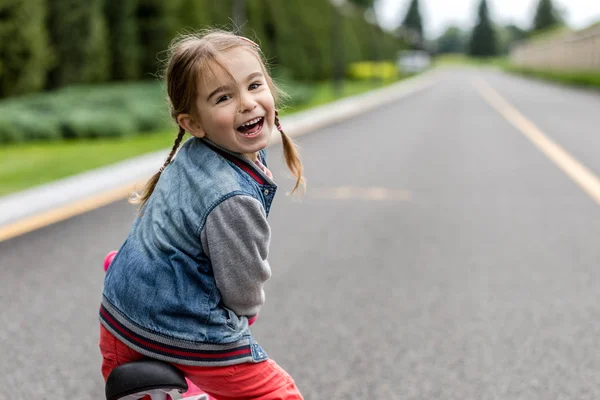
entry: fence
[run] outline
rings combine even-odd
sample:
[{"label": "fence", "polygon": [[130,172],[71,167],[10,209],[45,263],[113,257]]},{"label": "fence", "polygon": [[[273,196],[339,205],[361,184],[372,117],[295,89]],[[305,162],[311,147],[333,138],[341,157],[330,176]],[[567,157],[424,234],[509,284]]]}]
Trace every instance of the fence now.
[{"label": "fence", "polygon": [[535,39],[519,45],[511,51],[510,59],[513,64],[522,67],[552,70],[563,70],[600,71],[600,23],[581,31],[566,33],[546,38]]}]

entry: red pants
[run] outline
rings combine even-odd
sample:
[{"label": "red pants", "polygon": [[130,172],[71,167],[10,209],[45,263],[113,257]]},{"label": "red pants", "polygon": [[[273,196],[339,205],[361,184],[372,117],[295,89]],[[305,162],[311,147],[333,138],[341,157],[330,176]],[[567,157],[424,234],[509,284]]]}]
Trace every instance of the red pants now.
[{"label": "red pants", "polygon": [[[209,395],[220,400],[294,400],[303,399],[291,376],[280,367],[272,360],[268,359],[259,363],[246,363],[223,367],[204,367],[188,366],[177,364],[172,364],[182,371],[189,380]],[[131,349],[116,338],[101,324],[100,341],[100,350],[103,357],[102,372],[105,380],[113,369],[122,364],[144,358],[145,356]]]}]

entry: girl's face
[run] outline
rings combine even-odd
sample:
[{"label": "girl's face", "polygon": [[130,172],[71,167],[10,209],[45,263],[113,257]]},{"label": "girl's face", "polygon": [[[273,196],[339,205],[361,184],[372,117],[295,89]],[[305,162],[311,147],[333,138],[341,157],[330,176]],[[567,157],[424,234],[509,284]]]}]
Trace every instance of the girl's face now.
[{"label": "girl's face", "polygon": [[268,145],[274,124],[275,113],[274,98],[267,84],[261,65],[255,55],[241,46],[222,53],[219,57],[219,61],[230,73],[233,79],[217,65],[212,68],[213,74],[207,74],[199,79],[198,96],[196,103],[196,112],[200,119],[195,125],[199,128],[194,132],[190,132],[193,136],[201,137],[205,136],[221,146],[233,152],[240,153],[255,162],[257,156],[257,152]]}]

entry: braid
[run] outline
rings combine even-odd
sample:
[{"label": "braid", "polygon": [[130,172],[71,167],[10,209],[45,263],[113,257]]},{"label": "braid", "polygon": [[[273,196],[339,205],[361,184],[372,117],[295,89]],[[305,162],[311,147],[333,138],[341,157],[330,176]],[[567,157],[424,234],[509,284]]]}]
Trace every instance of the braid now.
[{"label": "braid", "polygon": [[289,169],[296,178],[296,183],[291,193],[294,194],[298,189],[301,184],[302,186],[302,192],[306,191],[306,183],[303,174],[303,166],[298,154],[297,150],[292,140],[284,133],[279,120],[278,112],[276,109],[275,114],[275,125],[281,134],[285,161]]},{"label": "braid", "polygon": [[185,131],[183,127],[179,126],[179,130],[178,135],[175,140],[174,144],[169,155],[162,168],[159,172],[162,172],[172,160],[177,150],[178,149],[185,134]]},{"label": "braid", "polygon": [[157,173],[154,174],[146,184],[141,194],[135,192],[131,197],[129,201],[134,204],[140,204],[139,210],[141,215],[141,210],[148,200],[153,192],[156,185],[162,173],[167,166],[171,163],[174,156],[181,143],[182,140],[186,133],[184,129],[179,125],[179,131],[168,157]]}]

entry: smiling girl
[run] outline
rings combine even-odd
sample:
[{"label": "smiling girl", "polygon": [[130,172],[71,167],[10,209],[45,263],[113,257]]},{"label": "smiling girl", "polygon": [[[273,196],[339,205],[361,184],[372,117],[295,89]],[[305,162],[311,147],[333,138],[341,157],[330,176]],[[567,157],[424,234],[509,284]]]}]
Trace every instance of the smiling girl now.
[{"label": "smiling girl", "polygon": [[[267,259],[271,234],[267,218],[277,187],[267,166],[265,149],[275,126],[281,133],[286,163],[296,178],[295,191],[304,186],[303,169],[294,145],[281,129],[275,106],[279,91],[268,74],[258,45],[246,38],[222,31],[212,31],[204,34],[183,36],[173,42],[165,75],[171,115],[179,127],[179,133],[165,163],[148,183],[144,191],[134,199],[140,206],[140,211],[126,240],[117,253],[106,275],[100,312],[101,330],[100,346],[103,357],[102,371],[105,378],[117,366],[146,356],[171,363],[184,372],[189,380],[217,399],[303,399],[292,378],[270,358],[254,339],[249,328],[265,301],[263,285],[271,276],[271,269]],[[186,132],[193,136],[179,147]]]}]

